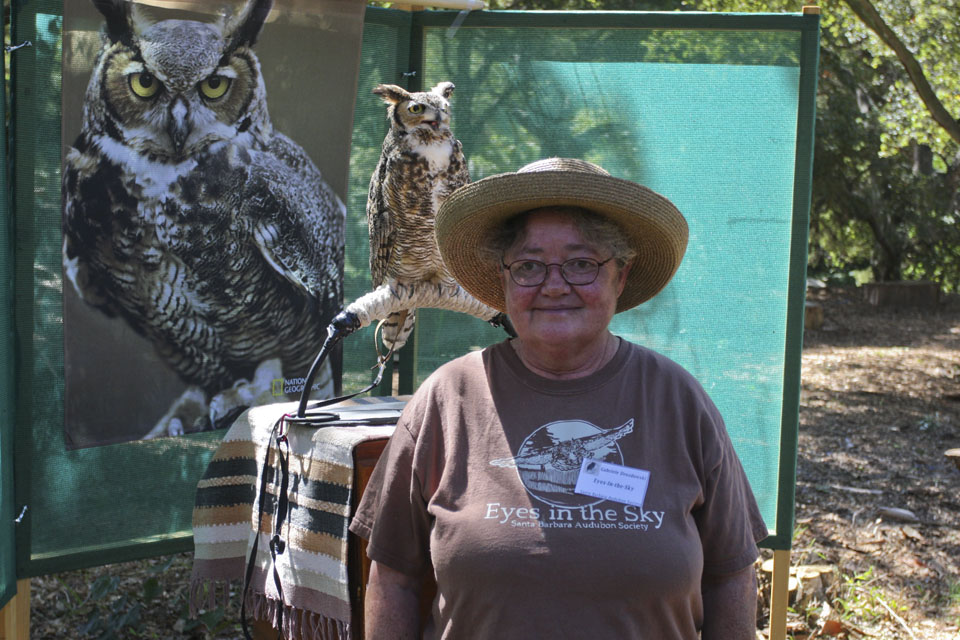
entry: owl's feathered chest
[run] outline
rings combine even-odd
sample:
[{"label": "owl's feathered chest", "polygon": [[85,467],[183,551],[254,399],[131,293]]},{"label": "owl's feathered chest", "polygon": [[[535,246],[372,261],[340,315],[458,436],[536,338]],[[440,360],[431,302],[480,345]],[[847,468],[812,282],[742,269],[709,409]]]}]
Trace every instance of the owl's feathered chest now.
[{"label": "owl's feathered chest", "polygon": [[428,134],[421,131],[406,133],[392,131],[385,139],[381,161],[385,160],[399,171],[405,171],[413,174],[414,178],[410,184],[424,188],[432,188],[445,185],[462,170],[463,156],[460,142],[448,131],[437,134]]},{"label": "owl's feathered chest", "polygon": [[[66,161],[65,190],[68,197],[91,195],[91,190],[98,187],[115,197],[129,196],[130,200],[119,207],[113,202],[112,213],[116,217],[134,220],[141,217],[144,210],[176,203],[183,209],[202,203],[200,197],[214,189],[222,182],[223,172],[234,173],[244,170],[242,163],[236,161],[238,154],[249,152],[235,147],[228,153],[226,144],[177,162],[167,161],[133,153],[121,144],[105,136],[97,136],[93,143],[82,134],[68,154]],[[104,202],[80,198],[88,215],[95,215]]]},{"label": "owl's feathered chest", "polygon": [[149,306],[149,282],[153,279],[182,279],[198,290],[221,292],[240,285],[241,279],[251,275],[249,268],[257,256],[251,238],[253,221],[234,215],[235,208],[231,205],[236,194],[227,194],[227,184],[244,184],[245,170],[242,158],[251,152],[235,148],[198,156],[177,164],[156,162],[144,157],[132,156],[120,162],[113,161],[108,149],[99,157],[85,150],[85,145],[80,142],[68,155],[64,177],[65,214],[64,231],[68,246],[87,270],[93,286],[110,291],[115,303],[140,307]]},{"label": "owl's feathered chest", "polygon": [[448,138],[435,141],[421,142],[409,139],[404,147],[404,152],[424,163],[427,167],[430,174],[441,175],[449,169],[455,150],[459,151],[458,146],[453,139]]},{"label": "owl's feathered chest", "polygon": [[385,138],[379,166],[372,179],[367,211],[371,238],[371,268],[374,284],[378,286],[386,275],[405,280],[429,279],[435,277],[449,279],[434,239],[434,218],[441,204],[457,188],[470,181],[460,143],[449,134],[435,138],[399,134],[392,132]]}]

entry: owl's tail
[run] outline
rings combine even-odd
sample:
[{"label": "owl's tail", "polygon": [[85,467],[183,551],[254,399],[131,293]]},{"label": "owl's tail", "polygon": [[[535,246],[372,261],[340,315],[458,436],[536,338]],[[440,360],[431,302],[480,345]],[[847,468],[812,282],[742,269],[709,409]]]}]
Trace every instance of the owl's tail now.
[{"label": "owl's tail", "polygon": [[395,351],[400,349],[405,344],[413,330],[416,316],[414,309],[390,313],[385,319],[380,321],[377,328],[381,335],[381,339],[384,346],[388,351]]}]

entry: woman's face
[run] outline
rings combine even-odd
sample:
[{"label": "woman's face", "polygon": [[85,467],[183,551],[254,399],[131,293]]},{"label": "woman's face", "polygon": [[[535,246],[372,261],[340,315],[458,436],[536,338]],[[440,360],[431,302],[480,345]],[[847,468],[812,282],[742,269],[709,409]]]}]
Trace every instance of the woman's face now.
[{"label": "woman's face", "polygon": [[[539,343],[546,345],[567,345],[573,350],[595,343],[601,343],[615,310],[618,298],[623,289],[629,268],[620,269],[615,259],[601,266],[596,281],[587,285],[570,285],[563,279],[559,267],[549,267],[545,281],[541,285],[528,287],[516,285],[506,268],[501,269],[500,275],[505,296],[506,310],[520,339],[533,348]],[[611,257],[608,250],[586,244],[577,228],[567,215],[550,209],[541,209],[529,214],[525,227],[525,237],[507,250],[502,261],[508,265],[519,259],[532,259],[548,264],[560,264],[572,258],[591,258],[601,263]]]}]

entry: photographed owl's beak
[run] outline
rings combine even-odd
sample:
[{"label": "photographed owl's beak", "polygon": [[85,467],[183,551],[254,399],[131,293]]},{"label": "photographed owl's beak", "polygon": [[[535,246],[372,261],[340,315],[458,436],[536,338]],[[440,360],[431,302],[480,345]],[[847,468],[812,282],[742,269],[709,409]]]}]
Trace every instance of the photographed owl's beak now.
[{"label": "photographed owl's beak", "polygon": [[189,111],[183,100],[178,98],[171,103],[168,109],[167,132],[173,145],[175,151],[178,156],[182,154],[185,143],[192,129],[191,125],[188,118]]},{"label": "photographed owl's beak", "polygon": [[424,123],[428,125],[434,130],[438,130],[439,126],[439,121],[437,120],[431,120],[429,121],[424,121]]}]

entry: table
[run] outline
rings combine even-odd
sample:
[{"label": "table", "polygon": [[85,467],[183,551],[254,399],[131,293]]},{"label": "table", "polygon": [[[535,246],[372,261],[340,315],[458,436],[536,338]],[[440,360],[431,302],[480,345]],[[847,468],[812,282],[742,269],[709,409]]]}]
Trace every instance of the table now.
[{"label": "table", "polygon": [[[193,520],[195,551],[190,593],[191,613],[228,604],[231,584],[239,590],[259,530],[254,570],[245,602],[248,619],[267,620],[274,625],[281,610],[284,638],[320,639],[361,637],[363,592],[369,565],[364,552],[365,542],[348,533],[347,526],[373,468],[406,401],[406,397],[379,397],[354,400],[324,409],[351,420],[375,419],[389,421],[384,426],[325,426],[320,428],[288,425],[286,442],[281,450],[288,453],[288,510],[279,530],[284,549],[274,560],[270,550],[281,482],[280,463],[276,440],[270,440],[275,425],[284,415],[296,412],[296,402],[255,407],[242,414],[226,433],[197,488]],[[261,478],[267,479],[262,518],[258,498]],[[282,599],[274,583],[274,572],[281,580]]]}]

